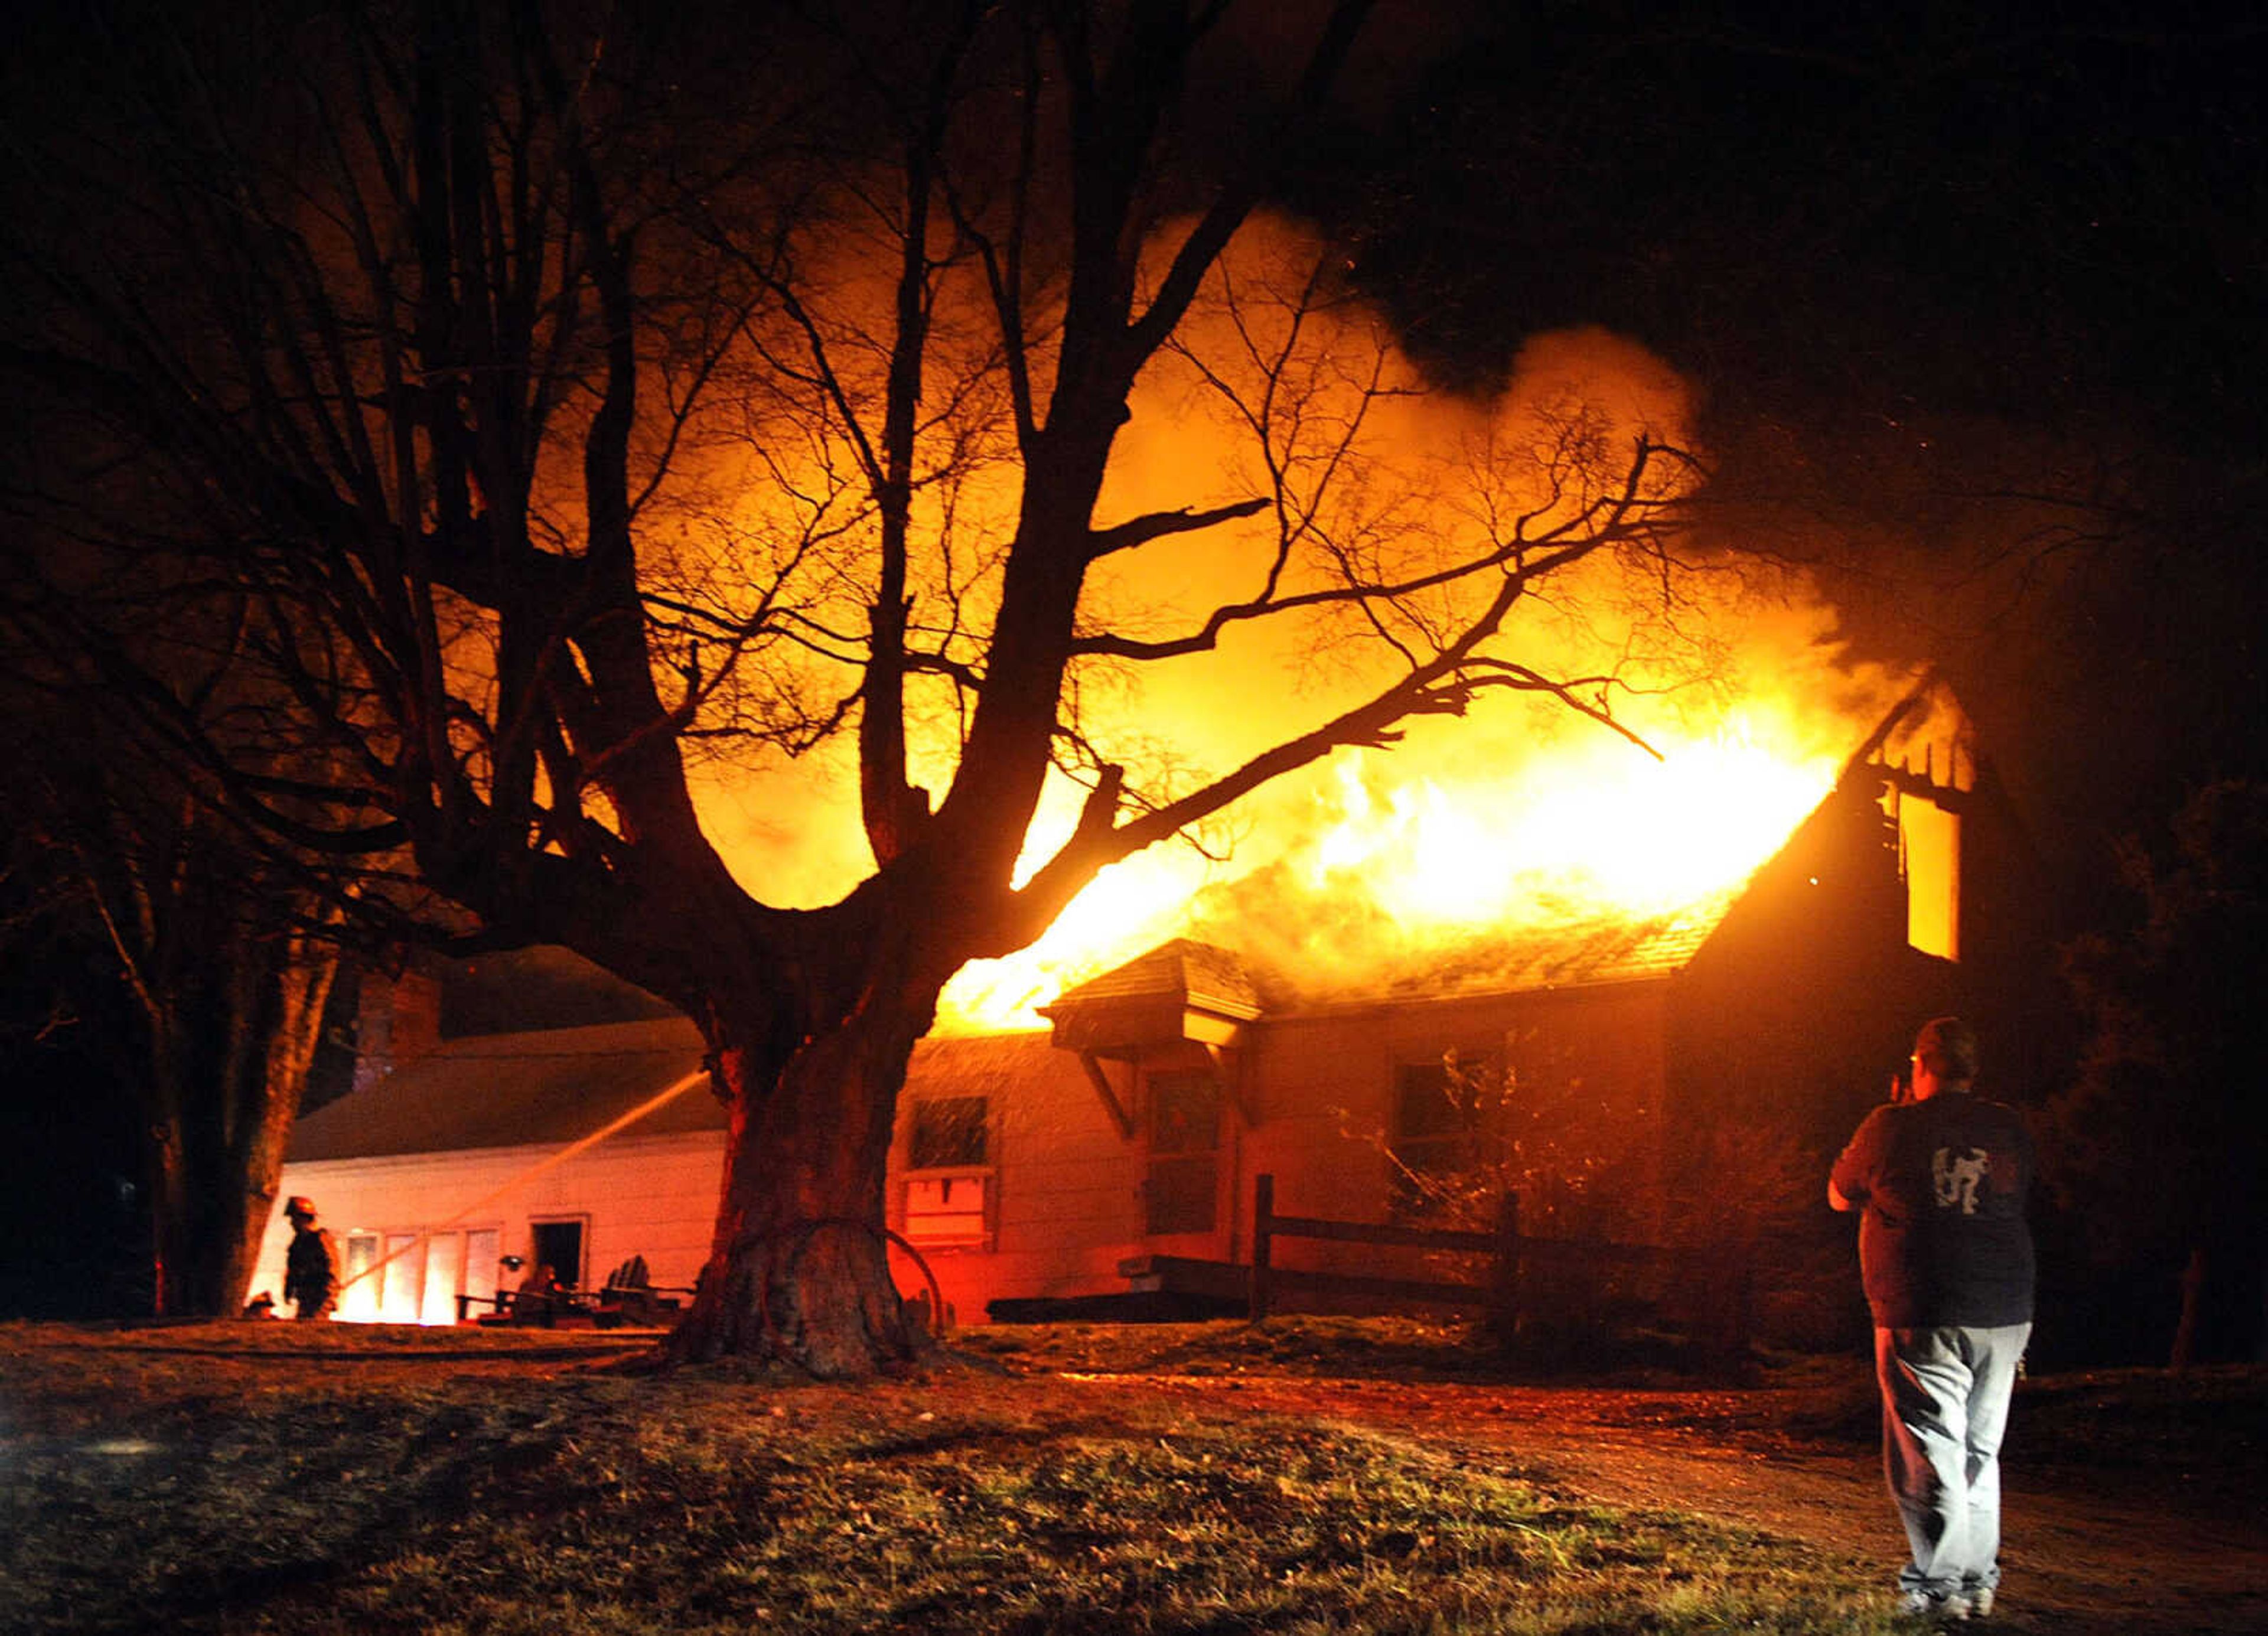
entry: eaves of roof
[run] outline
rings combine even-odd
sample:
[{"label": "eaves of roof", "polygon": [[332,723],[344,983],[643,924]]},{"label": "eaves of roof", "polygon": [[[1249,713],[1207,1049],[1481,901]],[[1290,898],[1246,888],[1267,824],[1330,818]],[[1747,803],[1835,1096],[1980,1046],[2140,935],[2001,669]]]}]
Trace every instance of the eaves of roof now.
[{"label": "eaves of roof", "polygon": [[[305,1162],[571,1143],[591,1135],[701,1068],[704,1048],[696,1029],[681,1017],[559,1030],[481,1036],[447,1043],[396,1072],[309,1114],[298,1124],[288,1158]],[[909,1092],[919,1094],[998,1094],[1014,1080],[1042,1072],[1051,1055],[1046,1033],[924,1039],[917,1045],[909,1075]],[[724,1131],[726,1113],[704,1084],[696,1084],[625,1129],[625,1137]]]},{"label": "eaves of roof", "polygon": [[[309,1114],[298,1122],[287,1158],[301,1161],[571,1142],[591,1134],[700,1068],[704,1050],[697,1030],[682,1017],[532,1033],[484,1035],[450,1043],[377,1081]],[[695,1086],[637,1122],[632,1130],[645,1136],[724,1128],[725,1112],[704,1086]]]}]

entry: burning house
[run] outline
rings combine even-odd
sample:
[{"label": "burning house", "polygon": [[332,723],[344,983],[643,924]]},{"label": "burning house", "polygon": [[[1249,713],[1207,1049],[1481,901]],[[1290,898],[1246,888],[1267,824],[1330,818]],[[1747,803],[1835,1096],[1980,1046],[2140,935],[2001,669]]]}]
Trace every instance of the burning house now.
[{"label": "burning house", "polygon": [[[1904,698],[1848,758],[1829,793],[1741,886],[1668,910],[1470,932],[1352,978],[1281,943],[1234,947],[1232,926],[1173,939],[1059,991],[1040,1008],[1046,1028],[930,1038],[918,1048],[902,1100],[886,1200],[909,1293],[932,1287],[961,1323],[1130,1292],[1233,1301],[1251,1256],[1256,1178],[1271,1175],[1279,1211],[1362,1221],[1442,1219],[1489,1189],[1517,1189],[1526,1232],[1650,1244],[1745,1242],[1726,1264],[1764,1253],[1755,1241],[1814,1207],[1824,1155],[1886,1087],[1918,1017],[1959,1008],[1980,1021],[2007,1084],[2021,1076],[2043,963],[2024,937],[2028,852],[1969,725],[1942,689],[1927,683]],[[366,1016],[357,1087],[301,1119],[281,1191],[314,1198],[344,1255],[343,1318],[449,1322],[540,1264],[586,1288],[637,1256],[657,1286],[688,1285],[707,1253],[722,1158],[723,1110],[703,1087],[701,1041],[686,1021],[548,950],[399,986]],[[1374,1266],[1395,1254],[1353,1243],[1285,1246],[1281,1260],[1322,1271]],[[257,1286],[278,1287],[288,1228],[271,1227]]]}]

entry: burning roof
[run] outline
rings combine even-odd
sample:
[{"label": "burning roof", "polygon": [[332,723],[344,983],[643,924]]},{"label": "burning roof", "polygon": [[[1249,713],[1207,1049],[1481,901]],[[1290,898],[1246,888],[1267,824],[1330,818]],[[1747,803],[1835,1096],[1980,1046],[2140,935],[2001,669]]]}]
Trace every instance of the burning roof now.
[{"label": "burning roof", "polygon": [[1444,943],[1387,969],[1367,970],[1351,984],[1326,969],[1307,977],[1218,945],[1180,938],[1067,990],[1040,1010],[1057,1023],[1059,1043],[1072,1018],[1084,1019],[1084,1032],[1109,1031],[1104,1015],[1129,1018],[1153,1008],[1202,1010],[1241,1021],[1318,1006],[1491,993],[1515,993],[1639,981],[1670,976],[1685,968],[1729,910],[1738,894],[1726,891],[1674,912],[1643,917],[1598,917],[1571,924],[1497,929]]}]

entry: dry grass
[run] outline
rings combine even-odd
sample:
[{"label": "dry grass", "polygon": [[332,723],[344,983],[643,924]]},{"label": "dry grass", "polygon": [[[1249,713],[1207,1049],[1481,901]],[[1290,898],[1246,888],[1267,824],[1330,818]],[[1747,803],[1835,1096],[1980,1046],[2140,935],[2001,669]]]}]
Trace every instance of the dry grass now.
[{"label": "dry grass", "polygon": [[700,1371],[652,1378],[594,1367],[622,1345],[587,1337],[239,1325],[106,1330],[0,1325],[0,1600],[12,1630],[29,1632],[1338,1632],[1885,1631],[1877,1595],[1852,1569],[1684,1514],[1626,1514],[1556,1502],[1512,1469],[1468,1462],[1348,1426],[1173,1406],[1154,1394],[1064,1382],[1054,1370],[1422,1368],[1470,1352],[1450,1332],[1327,1322],[1174,1330],[1001,1332],[916,1381],[832,1388]]}]

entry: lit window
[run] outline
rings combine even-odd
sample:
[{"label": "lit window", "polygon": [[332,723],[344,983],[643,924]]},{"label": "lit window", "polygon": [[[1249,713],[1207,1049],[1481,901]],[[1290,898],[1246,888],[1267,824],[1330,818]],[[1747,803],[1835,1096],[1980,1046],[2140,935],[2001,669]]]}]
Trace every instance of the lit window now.
[{"label": "lit window", "polygon": [[425,1325],[446,1325],[455,1321],[455,1297],[462,1285],[464,1243],[462,1234],[450,1233],[435,1235],[428,1243],[423,1294],[417,1321]]},{"label": "lit window", "polygon": [[379,1258],[379,1240],[375,1234],[357,1233],[347,1235],[343,1250],[344,1267],[335,1316],[342,1321],[373,1323],[379,1319],[379,1289],[372,1270]]},{"label": "lit window", "polygon": [[376,1275],[379,1281],[379,1320],[387,1323],[414,1323],[419,1321],[424,1271],[423,1245],[414,1233],[389,1233],[385,1239],[386,1261]]},{"label": "lit window", "polygon": [[350,1232],[343,1241],[342,1283],[335,1315],[341,1322],[379,1322],[442,1325],[456,1323],[460,1294],[484,1298],[473,1302],[470,1317],[486,1310],[496,1289],[500,1234],[495,1228],[426,1234],[414,1229]]},{"label": "lit window", "polygon": [[1961,835],[1959,816],[1926,799],[1907,795],[1897,802],[1901,860],[1907,890],[1909,944],[1918,951],[1951,961],[1959,960]]}]

